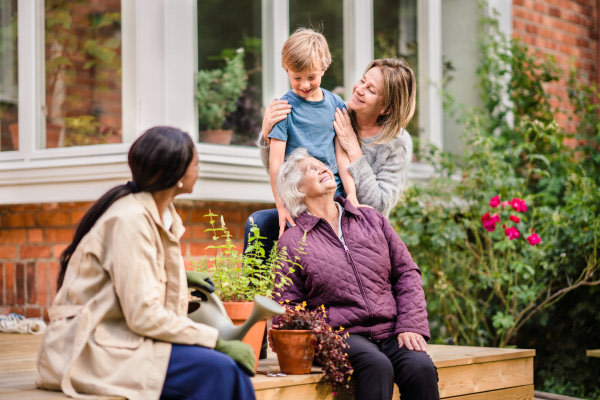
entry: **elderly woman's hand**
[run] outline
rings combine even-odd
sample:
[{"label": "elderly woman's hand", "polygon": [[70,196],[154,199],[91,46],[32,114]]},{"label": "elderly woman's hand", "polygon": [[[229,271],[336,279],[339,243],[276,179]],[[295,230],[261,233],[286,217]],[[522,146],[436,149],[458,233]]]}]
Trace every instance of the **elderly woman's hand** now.
[{"label": "elderly woman's hand", "polygon": [[335,119],[333,123],[334,127],[339,143],[343,149],[348,155],[350,162],[354,162],[363,155],[357,136],[352,127],[352,124],[348,113],[346,109],[341,110],[336,107]]},{"label": "elderly woman's hand", "polygon": [[398,335],[398,344],[400,348],[404,346],[410,350],[423,351],[427,351],[427,345],[425,340],[422,335],[416,333],[410,332],[404,332],[399,334]]},{"label": "elderly woman's hand", "polygon": [[269,144],[270,140],[268,136],[272,129],[275,124],[281,121],[286,118],[291,111],[291,107],[286,100],[281,100],[275,99],[265,110],[262,126],[262,134],[267,145]]}]

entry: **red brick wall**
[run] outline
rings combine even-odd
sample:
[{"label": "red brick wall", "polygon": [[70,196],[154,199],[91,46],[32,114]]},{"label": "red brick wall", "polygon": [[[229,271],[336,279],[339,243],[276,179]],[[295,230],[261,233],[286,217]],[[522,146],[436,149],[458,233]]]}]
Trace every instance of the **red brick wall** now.
[{"label": "red brick wall", "polygon": [[[58,260],[65,247],[70,243],[76,225],[92,203],[86,202],[53,203],[22,205],[0,205],[0,314],[16,312],[29,317],[47,317],[46,312],[56,293],[56,281],[59,270]],[[253,211],[269,207],[265,204],[191,201],[176,202],[179,213],[186,227],[186,231],[182,239],[182,253],[188,266],[195,257],[214,254],[214,250],[205,250],[212,240],[204,231],[208,226],[208,219],[203,216],[210,211],[223,216],[237,246],[241,249],[244,225],[247,218]]]},{"label": "red brick wall", "polygon": [[[598,81],[599,48],[598,44],[599,0],[513,0],[513,36],[520,38],[541,56],[552,55],[561,69],[567,74],[573,64],[582,73],[584,82]],[[575,130],[575,125],[567,122],[568,108],[568,98],[566,90],[566,84],[564,80],[548,86],[550,93],[558,95],[553,104],[564,111],[557,116],[559,123],[571,130]]]}]

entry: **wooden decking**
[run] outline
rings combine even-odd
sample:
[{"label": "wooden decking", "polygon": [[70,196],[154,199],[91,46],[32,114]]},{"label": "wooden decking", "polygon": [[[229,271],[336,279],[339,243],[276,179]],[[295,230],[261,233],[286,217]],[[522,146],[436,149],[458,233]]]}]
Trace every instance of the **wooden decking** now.
[{"label": "wooden decking", "polygon": [[[534,350],[489,348],[431,345],[428,351],[438,369],[440,394],[442,399],[463,400],[521,400],[534,398],[533,379],[533,364]],[[41,338],[40,336],[12,334],[0,334],[0,399],[20,399],[27,400],[66,399],[62,393],[35,390],[35,362]],[[258,374],[252,379],[258,400],[273,400],[277,399],[294,400],[332,400],[331,396],[326,385],[320,382],[322,376],[316,367],[311,374],[280,377],[270,377]],[[259,371],[279,371],[274,354],[270,354],[268,359],[259,363]],[[343,396],[336,396],[336,400],[348,398]],[[395,399],[399,398],[396,392]]]}]

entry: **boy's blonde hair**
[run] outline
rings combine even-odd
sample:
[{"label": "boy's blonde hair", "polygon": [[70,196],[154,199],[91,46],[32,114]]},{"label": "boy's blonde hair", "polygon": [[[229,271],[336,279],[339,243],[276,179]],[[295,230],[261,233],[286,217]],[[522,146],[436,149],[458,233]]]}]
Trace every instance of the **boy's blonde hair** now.
[{"label": "boy's blonde hair", "polygon": [[[380,115],[377,120],[377,124],[383,128],[375,143],[384,143],[403,133],[414,114],[416,106],[416,99],[417,89],[416,80],[413,72],[409,66],[401,60],[393,58],[387,58],[373,60],[367,68],[365,73],[371,69],[379,66],[383,75],[383,102],[385,109],[385,114]],[[358,132],[354,113],[350,111],[351,116],[355,132]]]},{"label": "boy's blonde hair", "polygon": [[315,68],[326,70],[330,65],[332,60],[328,45],[324,35],[311,29],[305,28],[298,28],[286,41],[282,50],[282,66],[286,71],[291,70],[295,72],[305,72]]}]

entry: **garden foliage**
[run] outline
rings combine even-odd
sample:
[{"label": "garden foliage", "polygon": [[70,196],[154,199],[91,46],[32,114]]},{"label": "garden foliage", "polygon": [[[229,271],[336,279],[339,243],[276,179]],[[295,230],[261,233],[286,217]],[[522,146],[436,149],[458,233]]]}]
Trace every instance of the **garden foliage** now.
[{"label": "garden foliage", "polygon": [[[441,153],[433,147],[422,151],[421,157],[429,160],[436,167],[437,175],[426,185],[416,185],[407,189],[390,219],[423,272],[433,339],[439,342],[470,345],[506,346],[515,343],[518,332],[533,318],[575,289],[600,285],[598,256],[600,217],[600,99],[594,86],[578,84],[575,73],[565,78],[553,60],[536,57],[517,39],[502,37],[494,20],[482,19],[481,51],[482,59],[478,72],[482,106],[462,113],[464,154],[459,156]],[[557,112],[546,89],[546,84],[559,80],[570,82],[569,99],[572,105],[572,119],[578,126],[575,133],[568,132],[555,122]],[[507,204],[504,209],[491,207],[490,202],[496,195],[503,201],[518,198],[525,202],[528,210],[518,213]],[[505,227],[491,230],[492,216],[500,211],[519,218],[517,223],[512,217]],[[532,234],[531,227],[542,241],[533,245],[523,238]],[[513,226],[522,237],[511,237],[506,230]]]},{"label": "garden foliage", "polygon": [[[291,284],[291,280],[288,276],[281,273],[282,266],[286,260],[297,266],[296,260],[288,260],[286,250],[273,247],[270,255],[266,256],[262,241],[267,238],[260,236],[259,229],[254,223],[251,227],[248,239],[248,245],[244,253],[240,252],[236,246],[222,216],[220,218],[220,224],[217,224],[219,215],[209,212],[206,216],[210,227],[205,230],[211,237],[214,244],[207,246],[206,249],[213,249],[217,251],[214,257],[204,257],[195,263],[194,268],[199,271],[210,273],[215,286],[216,295],[223,301],[252,301],[256,295],[271,297],[276,292]],[[280,278],[276,281],[276,274],[280,274]],[[302,252],[302,242],[298,251]]]}]

